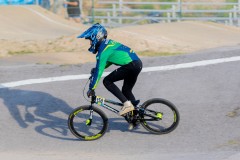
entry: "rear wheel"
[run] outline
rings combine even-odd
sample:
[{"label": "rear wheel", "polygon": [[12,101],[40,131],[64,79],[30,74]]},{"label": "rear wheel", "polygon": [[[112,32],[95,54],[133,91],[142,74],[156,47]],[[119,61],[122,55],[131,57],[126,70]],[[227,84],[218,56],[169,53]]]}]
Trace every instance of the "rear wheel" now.
[{"label": "rear wheel", "polygon": [[[104,135],[108,127],[108,120],[106,115],[99,109],[95,107],[91,107],[92,109],[91,108],[90,110],[90,106],[82,106],[77,108],[69,115],[68,122],[68,126],[73,135],[74,135],[78,138],[89,141],[98,139]],[[91,114],[92,111],[92,117],[90,116]]]},{"label": "rear wheel", "polygon": [[166,134],[172,131],[178,126],[180,118],[179,113],[175,105],[168,101],[163,99],[157,98],[153,99],[151,99],[145,102],[141,107],[139,111],[140,112],[141,122],[142,126],[147,130],[155,134]]}]

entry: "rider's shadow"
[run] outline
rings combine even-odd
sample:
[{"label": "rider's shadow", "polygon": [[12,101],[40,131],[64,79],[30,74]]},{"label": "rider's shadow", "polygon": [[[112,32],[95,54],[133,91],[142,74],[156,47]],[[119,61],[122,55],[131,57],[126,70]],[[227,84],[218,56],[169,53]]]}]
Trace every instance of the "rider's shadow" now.
[{"label": "rider's shadow", "polygon": [[15,120],[21,128],[27,128],[30,124],[35,125],[35,131],[43,135],[55,138],[69,140],[74,140],[68,137],[68,133],[67,118],[69,114],[73,109],[66,102],[47,93],[42,92],[38,91],[23,90],[15,89],[5,88],[0,90],[0,98],[2,98],[4,104],[8,109],[10,114]]}]

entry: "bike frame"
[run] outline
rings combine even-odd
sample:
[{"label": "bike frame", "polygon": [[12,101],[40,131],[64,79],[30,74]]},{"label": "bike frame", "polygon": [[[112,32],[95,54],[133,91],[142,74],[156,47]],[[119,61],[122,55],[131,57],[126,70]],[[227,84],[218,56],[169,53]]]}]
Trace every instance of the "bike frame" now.
[{"label": "bike frame", "polygon": [[[124,104],[111,100],[110,100],[100,96],[92,96],[91,99],[91,107],[93,107],[93,104],[96,104],[102,107],[107,109],[108,110],[117,114],[119,113],[119,110],[118,110],[114,108],[109,105],[105,104],[107,103],[122,107],[123,105]],[[145,115],[154,119],[149,119],[148,121],[160,120],[162,118],[157,118],[154,116],[150,114],[144,113],[143,111],[144,115]],[[156,113],[155,111],[149,110],[148,110],[149,112]],[[92,117],[92,112],[90,112],[90,117]],[[136,109],[139,109],[139,107],[136,107]]]},{"label": "bike frame", "polygon": [[93,107],[93,104],[96,104],[102,107],[107,109],[108,110],[113,112],[117,114],[119,113],[119,110],[116,109],[105,103],[107,103],[122,107],[123,105],[124,104],[111,100],[110,100],[100,96],[92,96],[91,99],[91,107]]}]

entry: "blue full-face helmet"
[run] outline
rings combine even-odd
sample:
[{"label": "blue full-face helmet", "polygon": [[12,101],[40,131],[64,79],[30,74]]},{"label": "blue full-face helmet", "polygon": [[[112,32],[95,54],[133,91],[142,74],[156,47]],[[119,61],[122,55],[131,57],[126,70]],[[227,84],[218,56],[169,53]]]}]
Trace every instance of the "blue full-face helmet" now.
[{"label": "blue full-face helmet", "polygon": [[93,53],[97,53],[97,49],[100,44],[100,42],[107,38],[107,30],[103,26],[98,23],[95,24],[85,31],[80,35],[76,38],[83,38],[91,40],[92,43],[91,44],[90,48],[88,50]]}]

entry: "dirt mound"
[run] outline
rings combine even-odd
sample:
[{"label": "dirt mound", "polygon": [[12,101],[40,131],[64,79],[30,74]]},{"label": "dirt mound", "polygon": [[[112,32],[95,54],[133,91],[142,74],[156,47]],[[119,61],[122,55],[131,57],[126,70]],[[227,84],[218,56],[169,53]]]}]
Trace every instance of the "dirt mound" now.
[{"label": "dirt mound", "polygon": [[16,40],[20,41],[33,40],[37,40],[54,39],[58,37],[63,36],[74,34],[76,31],[80,31],[83,26],[79,24],[71,22],[44,9],[38,6],[0,6],[0,19],[1,23],[0,28],[0,39],[9,40]]},{"label": "dirt mound", "polygon": [[[0,57],[18,54],[37,53],[73,52],[81,53],[86,52],[89,46],[89,42],[81,39],[77,39],[76,36],[90,26],[73,23],[62,18],[37,6],[0,6],[0,19],[1,23],[0,28]],[[176,22],[174,23],[166,23],[124,27],[112,29],[108,29],[110,38],[123,43],[129,46],[136,51],[174,52],[188,53],[193,51],[217,47],[223,46],[240,45],[240,29],[236,27],[232,27],[208,22]]]},{"label": "dirt mound", "polygon": [[73,34],[81,32],[87,28],[80,24],[75,23],[67,20],[52,13],[40,7],[36,6],[0,6],[0,19],[1,23],[0,28],[0,57],[5,56],[11,54],[24,54],[28,53],[49,52],[56,52],[61,51],[64,46],[64,51],[73,51],[72,48],[76,48],[71,38]]},{"label": "dirt mound", "polygon": [[162,52],[193,52],[193,51],[223,46],[234,45],[240,45],[240,28],[227,26],[208,22],[178,22],[174,23],[167,23],[147,25],[137,26],[119,28],[113,30],[114,32],[113,37],[118,40],[123,42],[128,43],[136,50],[150,50]]}]

